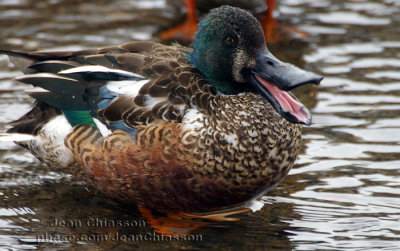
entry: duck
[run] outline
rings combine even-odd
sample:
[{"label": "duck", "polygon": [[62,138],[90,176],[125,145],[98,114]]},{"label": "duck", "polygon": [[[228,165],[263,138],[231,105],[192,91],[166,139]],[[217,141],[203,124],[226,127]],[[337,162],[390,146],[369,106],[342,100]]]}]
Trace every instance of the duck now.
[{"label": "duck", "polygon": [[225,5],[212,10],[199,24],[191,48],[177,44],[167,45],[151,41],[136,41],[102,48],[70,51],[22,52],[0,50],[25,74],[17,77],[16,81],[34,86],[26,93],[36,100],[33,109],[11,124],[11,128],[0,136],[8,138],[24,147],[45,164],[69,169],[73,173],[80,173],[96,188],[111,198],[142,207],[167,212],[202,213],[218,211],[241,206],[263,195],[282,181],[293,166],[302,144],[301,127],[311,124],[311,112],[289,91],[304,84],[319,84],[324,77],[278,60],[267,48],[261,23],[251,14],[239,8]]},{"label": "duck", "polygon": [[[184,0],[184,5],[187,12],[185,21],[181,24],[163,31],[159,34],[162,41],[179,41],[183,43],[187,43],[191,41],[195,33],[198,21],[198,16],[196,13],[196,8],[204,8],[212,6],[217,6],[226,3],[250,10],[257,15],[260,22],[263,28],[265,38],[268,43],[276,43],[296,39],[303,39],[309,36],[307,33],[294,27],[280,23],[275,18],[274,13],[277,4],[277,0],[261,0],[241,1],[221,0],[217,1],[213,0]],[[258,14],[260,9],[264,10],[264,14]]]}]

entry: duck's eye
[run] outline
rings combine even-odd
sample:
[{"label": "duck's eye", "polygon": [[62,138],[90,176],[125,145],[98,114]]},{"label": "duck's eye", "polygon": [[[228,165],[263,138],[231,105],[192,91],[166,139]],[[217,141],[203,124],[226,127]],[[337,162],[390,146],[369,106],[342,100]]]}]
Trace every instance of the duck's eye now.
[{"label": "duck's eye", "polygon": [[228,37],[225,38],[224,41],[226,44],[231,45],[235,44],[236,40],[233,38],[228,36]]}]

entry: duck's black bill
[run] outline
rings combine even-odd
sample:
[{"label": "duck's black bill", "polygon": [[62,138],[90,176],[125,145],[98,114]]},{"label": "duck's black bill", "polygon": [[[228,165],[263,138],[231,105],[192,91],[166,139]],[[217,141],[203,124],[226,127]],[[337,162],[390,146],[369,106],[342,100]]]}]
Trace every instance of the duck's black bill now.
[{"label": "duck's black bill", "polygon": [[292,123],[299,123],[307,125],[311,125],[311,115],[309,111],[302,103],[298,101],[296,97],[287,91],[305,84],[319,84],[323,78],[323,77],[314,73],[303,70],[293,65],[280,61],[270,53],[268,49],[257,51],[256,65],[251,74],[249,81],[255,90],[268,100],[280,115]]}]

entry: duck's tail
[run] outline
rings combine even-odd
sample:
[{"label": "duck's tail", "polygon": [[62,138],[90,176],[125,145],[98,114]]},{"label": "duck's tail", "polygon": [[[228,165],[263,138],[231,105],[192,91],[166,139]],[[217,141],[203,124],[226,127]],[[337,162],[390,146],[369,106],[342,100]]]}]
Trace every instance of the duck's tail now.
[{"label": "duck's tail", "polygon": [[10,123],[13,127],[6,132],[13,133],[23,133],[28,134],[37,135],[44,125],[48,123],[49,121],[62,114],[61,111],[42,102],[37,102],[31,111],[26,114],[20,118]]},{"label": "duck's tail", "polygon": [[10,51],[0,50],[0,53],[7,54],[10,58],[12,62],[26,74],[16,78],[17,81],[37,87],[27,91],[28,94],[37,100],[59,110],[64,114],[71,126],[82,124],[87,124],[96,127],[96,123],[93,118],[97,118],[97,104],[103,99],[100,87],[110,81],[131,80],[142,80],[143,76],[126,71],[115,69],[100,65],[87,64],[86,60],[81,60],[83,64],[79,63],[80,59],[94,52],[91,51],[80,51],[80,54],[74,55],[74,52],[45,52],[25,53]]},{"label": "duck's tail", "polygon": [[62,116],[62,112],[58,109],[50,106],[45,103],[41,102],[37,102],[34,107],[30,111],[20,118],[16,120],[9,123],[12,127],[5,133],[0,134],[0,141],[12,141],[22,143],[31,140],[40,133],[45,126],[51,121],[55,119],[59,116]]},{"label": "duck's tail", "polygon": [[65,168],[66,171],[76,173],[75,163],[76,165],[75,159],[70,151],[65,146],[64,139],[68,134],[72,132],[72,127],[68,122],[60,110],[45,103],[41,102],[37,102],[31,111],[30,111],[20,118],[10,123],[12,127],[5,133],[0,133],[0,142],[14,142],[29,150],[35,157],[50,167]]},{"label": "duck's tail", "polygon": [[26,148],[41,161],[51,166],[63,166],[67,167],[77,163],[71,152],[64,144],[65,137],[73,131],[73,127],[81,124],[91,126],[98,129],[104,135],[109,132],[106,126],[97,120],[98,101],[109,102],[115,97],[109,93],[104,93],[99,89],[109,81],[124,80],[142,80],[142,76],[129,72],[112,68],[113,65],[111,61],[107,63],[107,55],[96,56],[94,51],[89,50],[76,52],[38,52],[28,53],[0,50],[0,53],[9,55],[10,59],[25,75],[15,78],[20,82],[33,85],[35,88],[25,91],[31,96],[37,100],[35,107],[21,118],[11,123],[11,128],[5,133],[0,133],[0,141],[13,141]]}]

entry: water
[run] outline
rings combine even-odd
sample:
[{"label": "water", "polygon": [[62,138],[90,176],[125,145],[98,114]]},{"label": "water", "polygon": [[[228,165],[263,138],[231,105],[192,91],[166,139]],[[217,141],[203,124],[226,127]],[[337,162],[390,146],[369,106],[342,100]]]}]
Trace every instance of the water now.
[{"label": "water", "polygon": [[[13,144],[0,143],[0,249],[32,249],[84,247],[90,249],[195,249],[216,247],[228,250],[245,249],[328,250],[397,250],[400,246],[400,109],[400,2],[396,0],[363,0],[343,1],[279,0],[278,14],[281,22],[294,25],[310,34],[306,41],[271,45],[271,49],[282,59],[289,61],[326,76],[321,86],[304,88],[296,93],[312,111],[315,124],[304,129],[304,148],[288,178],[275,189],[259,199],[265,206],[257,212],[241,215],[238,222],[213,223],[195,230],[184,238],[174,239],[160,239],[152,227],[145,222],[136,208],[121,204],[89,189],[66,174],[46,168],[24,150]],[[112,1],[50,0],[3,0],[0,4],[0,47],[26,51],[41,49],[78,49],[122,43],[135,39],[157,39],[159,31],[176,23],[183,18],[179,1],[164,1],[158,0],[136,1],[120,0]],[[33,101],[23,91],[26,86],[10,81],[20,74],[4,56],[0,56],[0,132],[8,128],[7,122],[17,118],[28,110]],[[110,222],[128,222],[121,226],[112,226]],[[54,227],[54,218],[60,222]],[[103,236],[114,237],[105,241]]]}]

